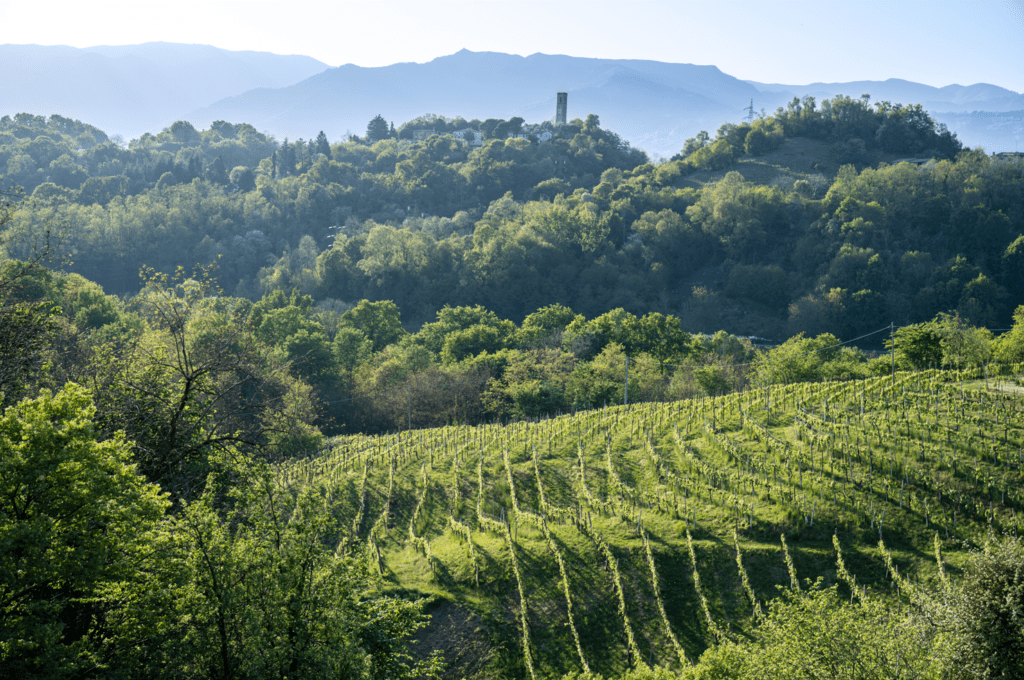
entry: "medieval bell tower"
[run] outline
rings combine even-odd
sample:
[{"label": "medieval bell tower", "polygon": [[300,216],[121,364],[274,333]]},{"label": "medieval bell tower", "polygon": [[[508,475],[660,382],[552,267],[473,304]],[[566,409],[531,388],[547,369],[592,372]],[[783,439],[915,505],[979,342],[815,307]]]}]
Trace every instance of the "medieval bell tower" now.
[{"label": "medieval bell tower", "polygon": [[555,124],[565,124],[567,121],[567,93],[563,92],[559,92],[557,95],[556,114],[555,119]]}]

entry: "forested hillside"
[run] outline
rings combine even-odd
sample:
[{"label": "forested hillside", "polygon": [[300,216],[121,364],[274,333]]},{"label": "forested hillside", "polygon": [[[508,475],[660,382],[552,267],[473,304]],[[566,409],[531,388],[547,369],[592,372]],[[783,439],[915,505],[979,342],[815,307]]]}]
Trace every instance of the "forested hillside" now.
[{"label": "forested hillside", "polygon": [[[692,138],[676,159],[655,165],[589,116],[562,126],[422,117],[393,129],[381,115],[370,121],[365,138],[276,141],[248,125],[219,122],[202,132],[184,121],[123,146],[80,121],[22,115],[0,119],[0,165],[8,172],[0,213],[0,675],[7,677],[292,678],[551,677],[818,677],[860,673],[869,654],[872,677],[1015,677],[1024,665],[1020,584],[1021,366],[1024,361],[1024,176],[1019,165],[966,149],[917,107],[806,99],[774,114]],[[754,346],[751,332],[774,338],[774,346]]]},{"label": "forested hillside", "polygon": [[[120,148],[99,131],[65,119],[19,116],[0,123],[0,161],[9,182],[23,186],[34,200],[19,214],[17,225],[48,222],[66,232],[72,270],[121,295],[138,290],[138,268],[218,263],[218,280],[227,293],[254,300],[276,289],[297,289],[319,301],[393,300],[410,330],[431,319],[444,305],[480,305],[517,323],[541,306],[558,302],[590,317],[621,307],[636,314],[653,311],[680,316],[689,331],[727,331],[780,339],[799,331],[845,336],[889,322],[913,323],[956,308],[974,324],[1004,327],[1020,296],[1020,237],[1024,202],[1019,168],[967,151],[921,109],[841,98],[817,105],[809,98],[751,124],[723,125],[714,137],[698,135],[675,160],[654,166],[591,116],[562,127],[524,126],[523,121],[418,119],[393,131],[373,125],[366,138],[330,145],[324,137],[278,143],[244,124],[217,123],[201,133],[185,122]],[[480,147],[446,133],[467,129],[484,141]],[[936,159],[925,166],[881,163],[907,158]],[[418,128],[437,132],[421,141],[410,139]]]}]

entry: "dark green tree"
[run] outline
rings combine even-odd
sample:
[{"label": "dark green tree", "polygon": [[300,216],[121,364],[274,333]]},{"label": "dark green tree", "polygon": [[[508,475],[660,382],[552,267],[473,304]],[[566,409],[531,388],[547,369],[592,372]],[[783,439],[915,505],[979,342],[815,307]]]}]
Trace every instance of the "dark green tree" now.
[{"label": "dark green tree", "polygon": [[207,168],[206,179],[210,182],[223,185],[229,183],[229,178],[222,157],[218,156]]},{"label": "dark green tree", "polygon": [[391,135],[388,122],[379,114],[368,122],[366,135],[368,140],[371,144],[389,138]]},{"label": "dark green tree", "polygon": [[315,141],[316,145],[316,152],[325,155],[329,160],[331,157],[331,150],[330,145],[324,132],[320,131]]},{"label": "dark green tree", "polygon": [[286,176],[294,174],[297,160],[294,147],[288,141],[287,136],[282,143],[280,148],[277,153],[277,162],[278,174]]}]

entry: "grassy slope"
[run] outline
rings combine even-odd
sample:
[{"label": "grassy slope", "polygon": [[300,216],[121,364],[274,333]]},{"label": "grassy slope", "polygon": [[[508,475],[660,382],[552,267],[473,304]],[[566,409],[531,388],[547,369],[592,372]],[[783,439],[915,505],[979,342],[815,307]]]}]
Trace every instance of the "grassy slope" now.
[{"label": "grassy slope", "polygon": [[[626,620],[634,633],[633,655],[673,669],[681,663],[660,615],[639,524],[649,540],[670,628],[691,660],[713,640],[695,588],[685,532],[692,533],[700,578],[714,625],[740,637],[750,632],[752,610],[736,568],[733,532],[737,534],[754,593],[764,601],[789,581],[779,538],[784,531],[800,577],[835,582],[832,532],[842,540],[847,563],[860,582],[885,587],[885,569],[877,551],[878,525],[902,572],[927,580],[935,573],[932,539],[938,530],[953,573],[962,556],[962,540],[983,536],[992,511],[995,530],[1013,530],[1021,504],[1022,395],[954,381],[947,373],[898,374],[895,389],[888,379],[771,388],[771,420],[765,432],[767,396],[763,390],[709,400],[618,407],[509,426],[453,427],[372,438],[355,437],[336,440],[332,451],[281,471],[291,484],[325,484],[335,489],[346,525],[356,521],[365,469],[365,510],[357,534],[380,549],[384,587],[432,597],[435,620],[423,637],[420,651],[440,645],[452,665],[452,677],[530,677],[523,660],[519,589],[501,519],[508,520],[526,604],[530,648],[537,676],[581,669],[553,545],[563,557],[582,654],[592,670],[610,674],[630,664]],[[614,570],[596,542],[603,539],[615,560],[627,616],[620,615]],[[472,544],[453,530],[450,517],[470,529]],[[520,512],[514,512],[510,477]]]}]

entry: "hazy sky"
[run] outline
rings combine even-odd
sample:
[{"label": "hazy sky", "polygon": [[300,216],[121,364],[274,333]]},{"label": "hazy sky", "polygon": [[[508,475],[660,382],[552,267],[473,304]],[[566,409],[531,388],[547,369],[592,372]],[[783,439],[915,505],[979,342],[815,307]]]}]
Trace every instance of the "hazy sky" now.
[{"label": "hazy sky", "polygon": [[986,82],[1024,93],[1024,0],[839,1],[667,0],[476,0],[472,2],[359,0],[165,1],[106,2],[102,0],[40,3],[0,0],[0,43],[86,46],[160,41],[208,44],[227,49],[309,55],[333,66],[350,63],[373,67],[403,61],[423,62],[462,49],[528,54],[539,52],[586,57],[632,58],[714,65],[739,78],[787,84],[901,78],[937,86]]}]

